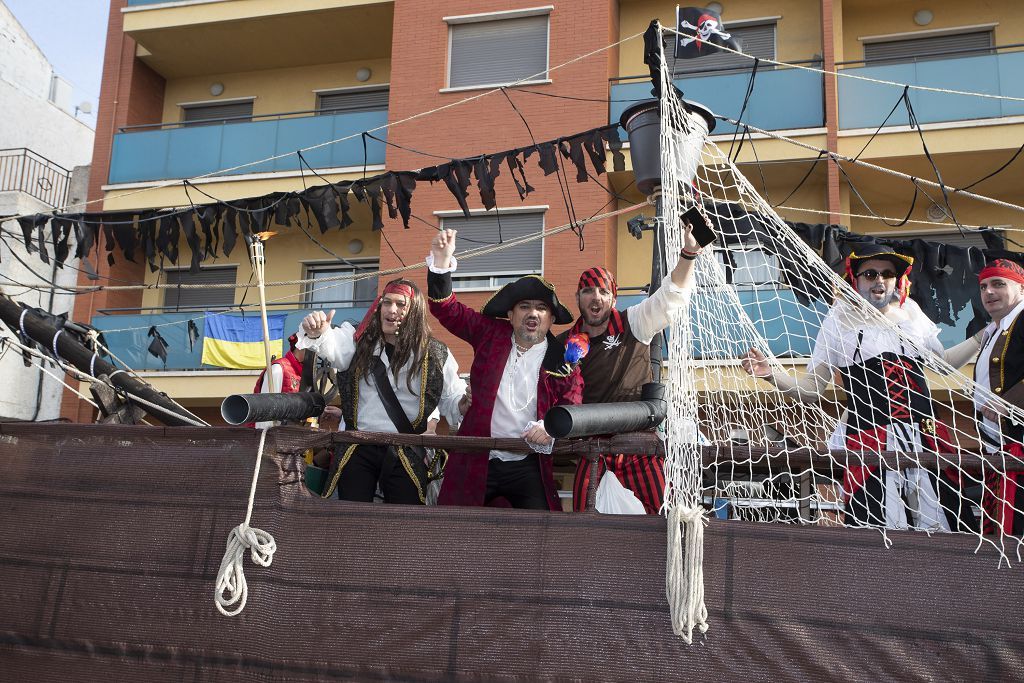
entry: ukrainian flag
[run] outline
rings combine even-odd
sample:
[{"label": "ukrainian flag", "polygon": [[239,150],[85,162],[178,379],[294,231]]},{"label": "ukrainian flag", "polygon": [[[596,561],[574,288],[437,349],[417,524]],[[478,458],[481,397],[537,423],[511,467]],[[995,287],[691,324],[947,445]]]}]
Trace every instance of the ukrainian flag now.
[{"label": "ukrainian flag", "polygon": [[[212,313],[205,313],[205,331],[203,343],[202,364],[235,369],[264,369],[266,365],[261,317],[257,314],[245,316]],[[283,339],[286,313],[267,316],[271,351],[274,356],[279,357],[283,356]]]}]

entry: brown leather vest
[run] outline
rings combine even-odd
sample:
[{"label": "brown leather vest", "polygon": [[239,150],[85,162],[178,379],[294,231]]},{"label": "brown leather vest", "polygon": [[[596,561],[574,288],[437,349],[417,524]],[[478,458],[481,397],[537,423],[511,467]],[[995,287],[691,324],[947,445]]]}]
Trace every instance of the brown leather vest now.
[{"label": "brown leather vest", "polygon": [[[650,346],[642,343],[632,334],[627,312],[623,312],[621,317],[624,329],[622,333],[613,337],[606,334],[590,338],[590,351],[579,364],[584,382],[582,400],[584,404],[639,400],[642,385],[652,381],[653,376],[650,359]],[[569,331],[559,334],[558,343],[564,346]]]}]

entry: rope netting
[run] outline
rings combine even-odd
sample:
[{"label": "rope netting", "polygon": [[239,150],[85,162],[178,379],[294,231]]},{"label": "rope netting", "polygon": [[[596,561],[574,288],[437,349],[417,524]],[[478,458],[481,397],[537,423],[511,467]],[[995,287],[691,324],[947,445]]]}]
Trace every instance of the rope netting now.
[{"label": "rope netting", "polygon": [[[682,248],[681,215],[695,206],[717,232],[717,241],[697,258],[694,287],[688,305],[670,328],[666,476],[666,509],[669,521],[669,599],[676,629],[688,642],[693,628],[707,629],[700,582],[701,508],[717,516],[775,523],[798,523],[878,530],[890,544],[889,529],[968,534],[995,548],[1002,561],[1020,560],[1021,537],[1013,535],[1013,519],[1024,507],[1014,496],[1017,471],[1024,469],[1015,429],[1024,412],[960,372],[994,336],[992,324],[973,338],[945,350],[938,340],[939,330],[914,301],[900,296],[900,275],[890,256],[873,263],[877,274],[849,280],[838,274],[772,209],[718,146],[707,139],[706,123],[683,103],[662,60],[660,105],[661,217],[669,259]],[[978,408],[985,406],[1002,418],[979,422]]]}]

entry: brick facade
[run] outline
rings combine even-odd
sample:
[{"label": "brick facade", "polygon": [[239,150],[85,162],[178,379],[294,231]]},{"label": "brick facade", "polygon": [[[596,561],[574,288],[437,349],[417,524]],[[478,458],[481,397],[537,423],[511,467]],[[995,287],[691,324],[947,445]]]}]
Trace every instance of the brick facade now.
[{"label": "brick facade", "polygon": [[[136,57],[136,42],[124,34],[121,8],[126,5],[126,0],[112,0],[109,17],[95,139],[88,193],[89,210],[96,211],[102,209],[103,187],[107,182],[114,134],[122,126],[160,121],[162,117],[164,79]],[[141,290],[116,292],[103,291],[82,295],[77,298],[73,315],[75,320],[89,322],[97,309],[140,306],[142,297]],[[108,266],[104,252],[97,259],[94,253],[91,257],[100,275],[128,282],[143,282],[143,262],[129,263],[118,255],[113,267]],[[62,400],[61,416],[77,422],[93,422],[93,408],[70,392],[65,392]],[[96,285],[80,273],[79,285]]]},{"label": "brick facade", "polygon": [[[389,121],[395,125],[389,131],[389,141],[451,159],[524,146],[606,124],[608,119],[608,79],[617,53],[610,49],[607,60],[590,58],[549,73],[551,84],[523,86],[527,90],[593,100],[589,101],[557,99],[510,88],[507,92],[523,119],[500,91],[406,123],[396,123],[408,117],[486,93],[487,89],[441,92],[446,84],[448,25],[441,18],[533,7],[543,3],[501,0],[451,0],[443,3],[397,0],[395,6]],[[615,42],[618,4],[564,0],[556,3],[550,15],[549,63],[552,67]],[[584,230],[585,249],[581,253],[577,236],[569,231],[545,241],[543,275],[554,283],[560,296],[575,313],[574,289],[581,270],[596,264],[614,266],[616,228],[613,219],[588,225]],[[496,180],[498,208],[546,205],[545,226],[551,228],[571,222],[556,175],[545,177],[533,157],[527,162],[526,177],[536,190],[521,202],[506,168]],[[395,252],[381,240],[381,269],[423,261],[434,230],[415,220],[407,234],[396,220],[384,228]],[[582,219],[599,212],[612,198],[597,182],[575,183],[575,170],[570,165],[568,191],[576,218]],[[440,222],[433,212],[459,209],[446,187],[421,183],[414,194],[413,213],[434,225]],[[411,169],[434,165],[440,160],[389,146],[386,161],[389,169]],[[461,368],[467,371],[472,357],[468,346],[442,330],[435,330],[455,351]],[[491,292],[461,294],[460,299],[477,309],[491,296]],[[482,208],[474,182],[469,189],[469,208]],[[419,271],[413,279],[425,285],[425,275]]]}]

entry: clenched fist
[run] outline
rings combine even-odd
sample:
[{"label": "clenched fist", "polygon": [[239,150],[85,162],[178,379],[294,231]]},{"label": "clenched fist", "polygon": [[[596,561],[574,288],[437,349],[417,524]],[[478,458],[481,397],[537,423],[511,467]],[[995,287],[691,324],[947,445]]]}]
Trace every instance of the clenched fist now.
[{"label": "clenched fist", "polygon": [[327,315],[322,311],[315,311],[310,313],[302,320],[301,327],[307,338],[314,339],[320,337],[323,333],[331,328],[331,323],[336,311],[332,309]]},{"label": "clenched fist", "polygon": [[451,258],[455,250],[457,231],[452,229],[441,229],[434,237],[431,244],[431,251],[434,267],[441,269],[445,269],[450,267]]}]

